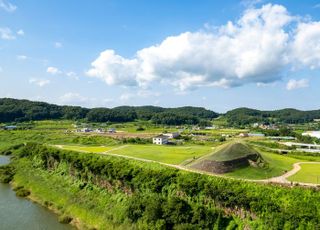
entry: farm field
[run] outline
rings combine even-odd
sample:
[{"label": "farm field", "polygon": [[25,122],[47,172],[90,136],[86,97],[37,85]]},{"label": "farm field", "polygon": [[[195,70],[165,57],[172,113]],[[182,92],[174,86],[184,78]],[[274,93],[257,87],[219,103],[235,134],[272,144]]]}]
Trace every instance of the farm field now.
[{"label": "farm field", "polygon": [[64,145],[60,145],[61,148],[67,150],[79,151],[95,153],[100,153],[111,150],[111,149],[115,147],[105,146],[78,146]]},{"label": "farm field", "polygon": [[122,155],[156,161],[164,163],[173,164],[180,164],[189,159],[196,158],[202,156],[211,152],[212,148],[208,146],[167,146],[145,145],[128,145],[124,147],[112,150],[108,153],[113,154]]},{"label": "farm field", "polygon": [[301,164],[301,169],[297,173],[287,179],[290,181],[306,183],[309,183],[320,184],[320,164]]}]

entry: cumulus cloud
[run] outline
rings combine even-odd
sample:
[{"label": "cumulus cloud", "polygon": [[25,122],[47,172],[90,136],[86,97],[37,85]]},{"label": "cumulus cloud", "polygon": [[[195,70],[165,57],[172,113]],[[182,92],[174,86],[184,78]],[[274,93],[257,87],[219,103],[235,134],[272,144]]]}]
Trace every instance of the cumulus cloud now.
[{"label": "cumulus cloud", "polygon": [[17,8],[18,7],[5,0],[0,0],[0,8],[8,12],[14,12]]},{"label": "cumulus cloud", "polygon": [[293,79],[290,79],[287,84],[286,88],[288,89],[286,90],[293,90],[301,88],[305,88],[309,87],[309,81],[306,79],[297,80]]},{"label": "cumulus cloud", "polygon": [[48,67],[47,69],[47,73],[54,75],[63,73],[57,68],[55,67]]},{"label": "cumulus cloud", "polygon": [[109,85],[133,86],[146,87],[158,83],[170,85],[183,91],[200,87],[221,87],[225,88],[239,86],[250,83],[266,84],[281,80],[283,76],[283,72],[294,65],[300,65],[304,67],[316,68],[320,67],[320,22],[302,22],[296,17],[291,15],[284,6],[267,4],[259,8],[248,8],[237,21],[228,23],[213,30],[202,30],[195,32],[187,32],[168,37],[159,44],[139,50],[132,58],[126,58],[119,55],[113,50],[108,49],[100,53],[96,60],[92,62],[91,67],[87,72],[87,76],[99,78]]},{"label": "cumulus cloud", "polygon": [[320,68],[320,22],[304,22],[299,24],[295,32],[294,40],[292,45],[293,55],[296,61],[297,61],[303,65],[308,67],[311,69]]},{"label": "cumulus cloud", "polygon": [[12,40],[16,39],[16,38],[12,32],[10,28],[4,27],[5,28],[0,28],[0,38],[4,40]]},{"label": "cumulus cloud", "polygon": [[50,80],[45,79],[41,79],[31,78],[30,80],[29,78],[29,83],[32,84],[34,84],[40,87],[42,87],[46,85],[50,84]]}]

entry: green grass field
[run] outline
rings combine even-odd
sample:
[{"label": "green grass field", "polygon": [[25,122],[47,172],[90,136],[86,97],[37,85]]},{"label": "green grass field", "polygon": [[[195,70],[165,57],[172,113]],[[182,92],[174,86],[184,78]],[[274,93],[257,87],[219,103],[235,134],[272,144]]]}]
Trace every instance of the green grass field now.
[{"label": "green grass field", "polygon": [[282,175],[283,174],[287,171],[291,170],[293,168],[293,164],[300,161],[299,159],[296,159],[282,155],[271,153],[264,151],[259,151],[264,160],[268,165],[268,167],[264,168],[253,167],[251,166],[244,168],[225,174],[225,175],[236,178],[255,179],[264,179]]},{"label": "green grass field", "polygon": [[320,184],[320,164],[301,164],[301,170],[299,171],[294,175],[288,178],[289,181],[299,182],[308,183]]},{"label": "green grass field", "polygon": [[197,158],[204,155],[209,153],[213,150],[208,146],[168,146],[146,145],[127,145],[126,147],[112,150],[108,153],[115,154],[145,159],[152,160],[164,163],[173,164],[180,164],[185,161],[189,159]]},{"label": "green grass field", "polygon": [[105,146],[74,146],[66,145],[62,145],[61,148],[66,150],[81,151],[85,152],[100,153],[111,150],[111,149],[115,147]]}]

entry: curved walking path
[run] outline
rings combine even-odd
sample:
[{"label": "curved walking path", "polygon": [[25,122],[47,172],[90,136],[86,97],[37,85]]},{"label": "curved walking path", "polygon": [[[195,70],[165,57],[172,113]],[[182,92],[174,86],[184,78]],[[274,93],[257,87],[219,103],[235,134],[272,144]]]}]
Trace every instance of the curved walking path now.
[{"label": "curved walking path", "polygon": [[298,183],[302,185],[311,186],[318,186],[318,184],[307,183],[299,182],[295,182],[287,180],[290,176],[292,176],[297,173],[297,172],[301,170],[301,164],[319,164],[320,166],[320,162],[298,162],[293,164],[293,169],[280,176],[271,178],[262,181],[268,182],[279,183],[285,184]]}]

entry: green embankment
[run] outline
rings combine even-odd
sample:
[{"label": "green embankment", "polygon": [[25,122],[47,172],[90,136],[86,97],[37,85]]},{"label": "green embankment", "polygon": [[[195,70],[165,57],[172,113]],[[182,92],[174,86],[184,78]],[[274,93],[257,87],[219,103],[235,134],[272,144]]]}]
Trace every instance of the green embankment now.
[{"label": "green embankment", "polygon": [[216,152],[206,158],[207,160],[222,161],[228,161],[237,159],[245,157],[249,155],[254,154],[259,155],[259,153],[255,150],[242,143],[236,142],[234,143],[229,143],[220,147]]},{"label": "green embankment", "polygon": [[16,169],[14,183],[31,191],[31,195],[43,204],[59,211],[63,215],[71,218],[82,226],[100,229],[150,229],[150,225],[154,229],[299,229],[318,229],[320,225],[320,195],[319,191],[300,188],[288,188],[257,184],[181,171],[153,163],[147,163],[115,157],[84,153],[79,153],[51,148],[35,144],[29,144],[16,153],[16,159],[13,163]]},{"label": "green embankment", "polygon": [[288,180],[296,182],[311,183],[316,184],[320,184],[320,163],[318,164],[301,164],[301,169],[297,173],[292,176],[288,178]]},{"label": "green embankment", "polygon": [[225,175],[236,178],[251,179],[265,179],[282,175],[286,172],[292,169],[294,163],[299,162],[299,160],[286,156],[274,153],[267,152],[265,151],[259,150],[259,152],[263,159],[265,164],[265,167],[256,167],[250,166],[240,169],[234,171],[226,174]]}]

